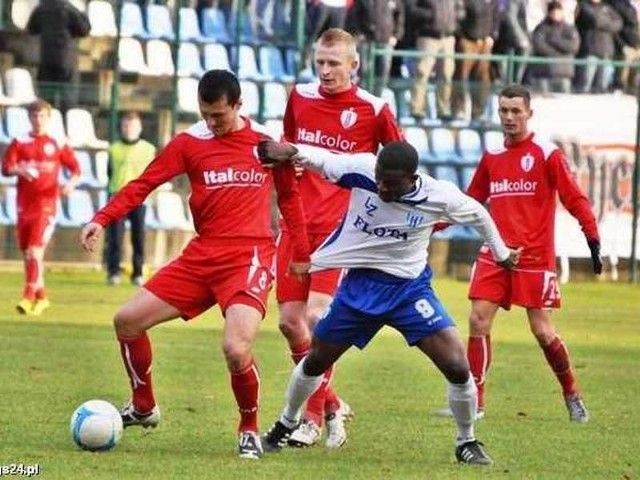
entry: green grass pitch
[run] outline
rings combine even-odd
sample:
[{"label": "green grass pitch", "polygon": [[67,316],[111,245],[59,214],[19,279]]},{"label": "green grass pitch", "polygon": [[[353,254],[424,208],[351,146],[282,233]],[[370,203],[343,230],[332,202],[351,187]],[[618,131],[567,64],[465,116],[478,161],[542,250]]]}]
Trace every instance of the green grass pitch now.
[{"label": "green grass pitch", "polygon": [[[522,309],[498,314],[493,333],[494,356],[487,389],[487,416],[477,424],[477,435],[496,462],[491,468],[468,468],[454,463],[454,422],[432,416],[445,402],[444,379],[420,353],[406,347],[400,335],[385,329],[364,352],[350,351],[339,364],[335,386],[357,413],[349,427],[349,443],[333,453],[321,447],[268,456],[256,462],[236,458],[236,411],[221,351],[221,320],[216,309],[188,324],[178,320],[152,330],[156,395],[163,411],[163,422],[157,430],[128,429],[116,449],[100,454],[82,452],[72,443],[68,423],[75,406],[90,398],[106,399],[119,406],[129,396],[129,388],[111,325],[112,313],[135,291],[131,286],[106,287],[102,273],[47,273],[47,281],[53,307],[41,317],[20,317],[13,308],[21,292],[22,274],[5,272],[0,275],[0,465],[39,463],[42,478],[116,479],[233,478],[280,479],[461,479],[473,478],[528,479],[640,479],[640,287],[606,283],[574,283],[563,287],[564,308],[555,315],[556,325],[568,345],[592,420],[587,425],[570,424],[557,383],[529,331]],[[284,340],[278,331],[276,309],[273,301],[255,348],[262,376],[261,428],[268,428],[280,411],[291,366]],[[466,338],[467,283],[436,278],[435,287]]]}]

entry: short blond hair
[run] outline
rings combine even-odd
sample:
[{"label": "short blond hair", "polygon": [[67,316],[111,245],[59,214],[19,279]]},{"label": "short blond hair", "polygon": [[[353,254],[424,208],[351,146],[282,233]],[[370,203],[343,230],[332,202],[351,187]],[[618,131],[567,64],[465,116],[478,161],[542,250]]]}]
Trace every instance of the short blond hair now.
[{"label": "short blond hair", "polygon": [[331,28],[324,31],[317,40],[317,43],[329,46],[335,44],[345,44],[348,48],[349,52],[355,60],[357,57],[357,41],[350,33],[343,29],[337,28]]}]

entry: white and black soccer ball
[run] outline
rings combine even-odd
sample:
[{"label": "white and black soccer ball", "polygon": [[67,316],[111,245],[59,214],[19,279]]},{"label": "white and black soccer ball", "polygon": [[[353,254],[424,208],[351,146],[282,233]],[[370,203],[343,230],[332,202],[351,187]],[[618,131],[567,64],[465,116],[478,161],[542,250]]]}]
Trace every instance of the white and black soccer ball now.
[{"label": "white and black soccer ball", "polygon": [[74,441],[80,448],[90,451],[107,451],[114,447],[119,441],[122,435],[123,429],[123,423],[119,411],[109,402],[102,400],[89,400],[80,405],[73,413],[71,417],[70,426],[72,437]]}]

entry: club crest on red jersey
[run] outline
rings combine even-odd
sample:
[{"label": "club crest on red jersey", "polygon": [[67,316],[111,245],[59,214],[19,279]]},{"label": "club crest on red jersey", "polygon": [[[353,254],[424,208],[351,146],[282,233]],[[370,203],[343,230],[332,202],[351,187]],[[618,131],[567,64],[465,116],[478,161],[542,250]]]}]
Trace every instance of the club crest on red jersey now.
[{"label": "club crest on red jersey", "polygon": [[351,108],[342,111],[340,117],[340,121],[343,128],[348,129],[352,127],[357,121],[358,116],[356,112],[355,112],[353,108]]},{"label": "club crest on red jersey", "polygon": [[534,165],[535,159],[532,154],[528,153],[521,157],[520,162],[521,167],[524,172],[530,172]]}]

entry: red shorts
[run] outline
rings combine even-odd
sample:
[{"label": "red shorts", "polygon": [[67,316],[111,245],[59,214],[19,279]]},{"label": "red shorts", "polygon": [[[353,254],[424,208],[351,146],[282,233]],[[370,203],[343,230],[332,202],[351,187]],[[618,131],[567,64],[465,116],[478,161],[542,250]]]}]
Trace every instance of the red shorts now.
[{"label": "red shorts", "polygon": [[485,259],[479,258],[473,266],[470,283],[468,298],[472,299],[487,300],[497,304],[509,311],[512,304],[527,308],[545,309],[550,308],[559,308],[561,304],[560,292],[556,272],[546,270],[520,269],[509,271],[492,262]]},{"label": "red shorts", "polygon": [[[276,273],[276,296],[279,303],[294,301],[306,301],[310,291],[321,293],[333,296],[341,279],[343,269],[338,269],[326,270],[312,273],[302,280],[296,276],[289,274],[288,269],[292,259],[292,243],[291,235],[286,231],[282,231],[278,239]],[[329,234],[309,234],[310,247],[312,251],[319,247]]]},{"label": "red shorts", "polygon": [[55,228],[55,216],[51,215],[34,215],[26,217],[19,216],[17,222],[17,237],[20,250],[23,251],[31,247],[46,247],[51,238]]},{"label": "red shorts", "polygon": [[273,280],[272,267],[276,248],[271,241],[241,245],[228,243],[204,244],[201,239],[194,239],[187,246],[181,255],[157,271],[143,287],[180,311],[184,319],[190,319],[202,313],[217,303],[224,314],[229,305],[239,303],[253,307],[265,314],[268,296]]}]

